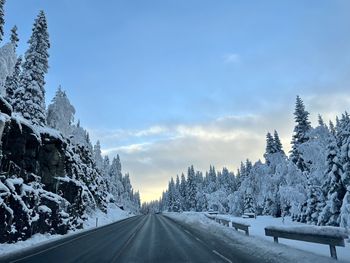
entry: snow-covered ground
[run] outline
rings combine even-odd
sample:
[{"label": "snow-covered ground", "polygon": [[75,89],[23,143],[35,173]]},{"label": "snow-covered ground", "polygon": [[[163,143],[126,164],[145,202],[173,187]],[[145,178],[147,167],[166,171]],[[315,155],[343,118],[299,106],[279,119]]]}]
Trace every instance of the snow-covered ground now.
[{"label": "snow-covered ground", "polygon": [[0,256],[5,254],[10,253],[35,245],[40,245],[47,242],[51,242],[58,239],[84,231],[91,229],[96,227],[96,218],[98,218],[98,226],[101,226],[109,224],[129,217],[134,216],[132,213],[122,210],[114,204],[109,204],[107,214],[106,214],[99,210],[89,216],[89,217],[84,223],[84,228],[80,230],[74,231],[69,231],[67,235],[35,234],[30,238],[24,241],[20,241],[13,244],[0,244]]},{"label": "snow-covered ground", "polygon": [[[287,217],[283,220],[282,218],[274,218],[270,216],[259,216],[255,219],[253,218],[249,218],[245,219],[228,215],[219,215],[219,217],[225,219],[235,221],[240,221],[251,224],[251,227],[249,229],[250,236],[256,237],[262,240],[269,240],[273,245],[273,238],[271,237],[265,236],[264,228],[267,226],[305,226],[305,224],[300,223],[292,221],[291,218]],[[214,224],[218,228],[225,230],[225,232],[236,232],[233,228],[229,228],[211,220],[205,217],[205,213],[187,212],[182,213],[167,213],[165,214],[171,217],[183,221],[190,224],[196,224],[196,222],[206,224],[211,224],[211,230]],[[279,238],[279,243],[292,247],[324,256],[330,257],[329,245],[318,244],[300,241],[291,240]],[[350,243],[346,242],[346,247],[336,247],[338,259],[346,262],[350,262]],[[242,238],[244,238],[244,232],[240,232],[242,233]]]}]

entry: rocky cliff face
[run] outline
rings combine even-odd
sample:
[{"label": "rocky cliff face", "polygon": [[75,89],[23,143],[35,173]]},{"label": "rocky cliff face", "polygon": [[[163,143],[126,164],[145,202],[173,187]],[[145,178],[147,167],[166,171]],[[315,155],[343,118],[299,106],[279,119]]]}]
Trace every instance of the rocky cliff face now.
[{"label": "rocky cliff face", "polygon": [[26,239],[36,233],[47,233],[45,232],[64,234],[69,230],[81,227],[87,212],[98,207],[103,210],[106,206],[107,189],[104,181],[96,170],[90,153],[87,149],[71,144],[69,140],[62,137],[60,133],[52,129],[35,127],[26,121],[12,113],[10,106],[1,98],[0,103],[0,135],[1,139],[0,146],[0,242],[13,242]]}]

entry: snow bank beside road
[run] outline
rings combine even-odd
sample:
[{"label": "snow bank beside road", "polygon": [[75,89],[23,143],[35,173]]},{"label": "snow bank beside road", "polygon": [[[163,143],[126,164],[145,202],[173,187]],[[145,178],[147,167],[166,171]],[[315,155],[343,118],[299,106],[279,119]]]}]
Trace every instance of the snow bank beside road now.
[{"label": "snow bank beside road", "polygon": [[0,256],[10,253],[18,251],[25,248],[30,247],[34,245],[40,245],[47,242],[51,242],[67,236],[68,235],[71,235],[94,228],[96,225],[96,218],[98,218],[98,226],[101,226],[116,222],[129,217],[134,216],[132,213],[122,210],[114,204],[109,204],[107,210],[107,214],[99,210],[95,211],[93,214],[89,215],[88,219],[83,223],[84,228],[80,230],[72,231],[65,235],[51,235],[47,233],[45,234],[35,234],[30,238],[24,241],[19,241],[15,243],[11,244],[0,244]]},{"label": "snow bank beside road", "polygon": [[[243,219],[227,215],[220,215],[219,217],[229,220],[242,221],[251,224],[249,231],[251,236],[247,237],[242,233],[238,232],[231,228],[224,226],[205,217],[204,213],[188,212],[183,213],[165,213],[165,215],[177,220],[181,221],[193,227],[199,227],[205,229],[211,233],[231,240],[246,248],[246,253],[256,254],[257,250],[266,251],[265,256],[275,260],[277,258],[282,262],[337,262],[330,258],[329,246],[325,245],[284,239],[279,239],[279,244],[273,243],[273,238],[265,236],[264,227],[271,225],[305,225],[294,222],[289,218],[285,218],[284,223],[282,222],[282,218],[275,218],[268,216],[260,216],[256,219],[252,218],[248,219]],[[340,262],[350,262],[350,250],[348,242],[346,247],[337,247],[338,258]]]}]

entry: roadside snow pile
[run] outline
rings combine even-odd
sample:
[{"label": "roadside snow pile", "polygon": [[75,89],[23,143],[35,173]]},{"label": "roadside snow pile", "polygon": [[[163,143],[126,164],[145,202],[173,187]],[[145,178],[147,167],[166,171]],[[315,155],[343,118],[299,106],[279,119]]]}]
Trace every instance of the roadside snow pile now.
[{"label": "roadside snow pile", "polygon": [[235,222],[236,223],[238,223],[244,225],[250,226],[251,225],[247,222],[248,221],[244,219],[239,217],[234,217],[227,215],[215,215],[217,216],[213,216],[220,219],[223,219]]},{"label": "roadside snow pile", "polygon": [[[52,242],[59,239],[82,232],[82,231],[86,231],[90,229],[95,228],[96,224],[96,218],[98,218],[98,227],[105,225],[116,222],[123,219],[134,216],[132,213],[122,210],[114,204],[109,204],[107,210],[107,214],[100,210],[96,210],[92,215],[89,215],[88,219],[84,223],[84,229],[77,230],[73,231],[69,231],[67,235],[56,235],[58,234],[52,235],[47,233],[43,234],[35,234],[30,238],[24,241],[19,241],[15,243],[10,244],[6,243],[0,244],[0,256],[20,250],[35,245],[42,245],[43,243]],[[41,209],[48,209],[43,206],[42,206]]]},{"label": "roadside snow pile", "polygon": [[122,210],[117,206],[115,204],[109,203],[107,209],[107,214],[101,211],[102,210],[97,210],[91,215],[89,217],[83,224],[84,225],[84,229],[94,228],[96,225],[96,217],[98,220],[98,226],[106,225],[115,222],[135,215],[131,213],[132,212]]},{"label": "roadside snow pile", "polygon": [[[242,245],[242,247],[246,249],[246,253],[256,254],[258,249],[267,253],[262,256],[269,256],[272,260],[276,257],[280,258],[280,262],[314,262],[316,259],[318,263],[323,262],[334,262],[330,257],[328,246],[320,244],[284,239],[283,238],[279,239],[279,244],[275,244],[272,238],[265,236],[265,232],[264,228],[267,226],[305,226],[305,224],[297,223],[287,216],[283,223],[283,218],[274,218],[270,216],[258,216],[257,219],[252,218],[244,219],[228,215],[219,215],[220,218],[237,222],[244,222],[251,225],[249,229],[250,236],[246,236],[242,233],[235,231],[233,228],[224,226],[206,217],[205,213],[193,212],[186,212],[182,213],[164,213],[165,215],[189,225],[194,228],[201,228],[219,237],[226,238],[235,242],[237,246]],[[346,247],[337,247],[337,253],[339,261],[350,262],[350,248],[349,243],[346,243]],[[323,258],[316,255],[324,256]]]}]

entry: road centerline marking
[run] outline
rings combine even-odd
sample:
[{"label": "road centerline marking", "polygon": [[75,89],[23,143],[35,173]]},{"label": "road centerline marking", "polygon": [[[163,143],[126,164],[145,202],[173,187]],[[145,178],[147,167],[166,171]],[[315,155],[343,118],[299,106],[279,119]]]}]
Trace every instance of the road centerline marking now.
[{"label": "road centerline marking", "polygon": [[226,261],[230,263],[234,263],[232,261],[221,254],[215,250],[212,250],[212,252]]}]

